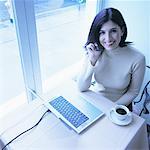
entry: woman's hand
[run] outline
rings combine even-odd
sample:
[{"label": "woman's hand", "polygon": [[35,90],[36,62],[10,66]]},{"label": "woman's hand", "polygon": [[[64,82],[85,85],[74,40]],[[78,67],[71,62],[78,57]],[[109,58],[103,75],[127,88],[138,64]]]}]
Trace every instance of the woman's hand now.
[{"label": "woman's hand", "polygon": [[98,59],[99,58],[102,51],[101,51],[96,43],[92,44],[94,43],[89,43],[86,47],[87,53],[86,53],[92,65],[95,66],[96,63]]}]

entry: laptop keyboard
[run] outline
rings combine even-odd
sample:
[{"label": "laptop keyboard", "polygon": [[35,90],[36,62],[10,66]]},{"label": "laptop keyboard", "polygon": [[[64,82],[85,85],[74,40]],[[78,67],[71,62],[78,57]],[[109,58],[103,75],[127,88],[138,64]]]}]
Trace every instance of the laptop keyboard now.
[{"label": "laptop keyboard", "polygon": [[50,102],[49,102],[60,114],[70,122],[73,126],[77,128],[82,124],[89,119],[89,118],[74,106],[64,98],[61,96],[59,96],[59,97],[55,99]]}]

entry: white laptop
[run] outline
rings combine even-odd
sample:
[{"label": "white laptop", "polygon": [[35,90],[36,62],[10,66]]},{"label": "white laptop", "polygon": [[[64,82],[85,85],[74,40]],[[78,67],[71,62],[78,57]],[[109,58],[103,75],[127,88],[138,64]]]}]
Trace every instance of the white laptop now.
[{"label": "white laptop", "polygon": [[45,106],[53,113],[62,121],[78,133],[80,133],[85,129],[88,127],[97,120],[104,114],[101,110],[92,104],[90,103],[86,100],[80,97],[74,99],[70,98],[67,98],[63,96],[58,96],[56,97],[51,99],[45,103]]}]

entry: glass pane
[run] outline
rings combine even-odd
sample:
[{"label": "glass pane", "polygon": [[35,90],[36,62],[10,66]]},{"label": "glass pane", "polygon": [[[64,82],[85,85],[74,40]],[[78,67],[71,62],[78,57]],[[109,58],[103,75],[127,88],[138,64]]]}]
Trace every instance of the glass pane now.
[{"label": "glass pane", "polygon": [[[2,0],[4,1],[0,1],[0,69],[0,117],[5,113],[13,109],[27,101],[26,98],[24,84],[23,76],[21,66],[21,60],[20,60],[18,44],[17,39],[15,27],[14,20],[11,8],[11,3],[9,3],[9,0]],[[2,110],[3,113],[1,113]]]},{"label": "glass pane", "polygon": [[[43,86],[43,90],[45,91],[49,90],[50,86],[49,82],[51,82],[52,77],[56,76],[57,73],[57,75],[62,71],[67,68],[76,63],[81,59],[83,51],[83,46],[87,37],[85,34],[86,29],[85,24],[85,5],[86,1],[68,0],[35,0],[34,6],[35,6],[36,23],[37,29],[38,39],[38,43],[40,56],[41,70]],[[63,76],[62,72],[60,76]],[[53,85],[52,82],[51,85]]]}]

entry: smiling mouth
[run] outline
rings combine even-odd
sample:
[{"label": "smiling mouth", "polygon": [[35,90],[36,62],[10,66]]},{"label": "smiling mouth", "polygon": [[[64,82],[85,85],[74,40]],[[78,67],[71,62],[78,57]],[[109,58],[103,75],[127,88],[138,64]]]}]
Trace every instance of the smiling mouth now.
[{"label": "smiling mouth", "polygon": [[104,44],[108,47],[111,47],[115,42],[114,40],[114,42],[108,44],[106,43]]}]

